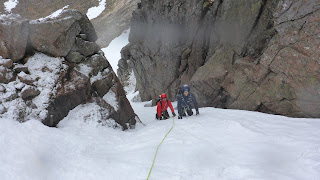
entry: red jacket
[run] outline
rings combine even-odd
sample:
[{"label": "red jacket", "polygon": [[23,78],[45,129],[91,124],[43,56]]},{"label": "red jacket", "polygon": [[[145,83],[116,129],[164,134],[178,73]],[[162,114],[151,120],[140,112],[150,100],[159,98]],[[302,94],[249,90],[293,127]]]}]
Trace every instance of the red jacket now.
[{"label": "red jacket", "polygon": [[173,114],[174,112],[174,110],[172,105],[170,101],[168,100],[165,101],[161,100],[162,102],[162,109],[161,106],[160,100],[157,105],[157,112],[159,117],[161,117],[161,113],[167,110],[167,109],[169,106]]}]

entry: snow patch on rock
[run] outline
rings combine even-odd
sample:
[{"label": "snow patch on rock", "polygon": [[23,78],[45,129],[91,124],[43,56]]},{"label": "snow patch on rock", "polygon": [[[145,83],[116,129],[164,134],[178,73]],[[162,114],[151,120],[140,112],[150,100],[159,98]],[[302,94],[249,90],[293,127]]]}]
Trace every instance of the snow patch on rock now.
[{"label": "snow patch on rock", "polygon": [[11,13],[12,9],[14,9],[17,5],[19,1],[17,0],[8,0],[8,1],[4,3],[5,9],[8,13]]},{"label": "snow patch on rock", "polygon": [[89,8],[86,15],[88,16],[89,20],[91,20],[97,17],[104,11],[106,4],[106,0],[99,0],[99,5],[94,7]]},{"label": "snow patch on rock", "polygon": [[47,108],[49,100],[51,94],[56,92],[55,87],[57,83],[59,76],[60,71],[66,70],[66,65],[62,64],[63,58],[57,58],[51,57],[41,53],[36,53],[35,55],[28,59],[28,61],[25,65],[29,67],[30,74],[30,76],[35,79],[39,79],[35,83],[35,84],[41,92],[39,96],[35,97],[33,101],[37,106],[38,107],[42,107],[43,109]]},{"label": "snow patch on rock", "polygon": [[115,111],[118,111],[118,106],[119,108],[117,100],[116,95],[112,90],[113,89],[109,90],[109,92],[103,96],[103,99],[109,104],[114,107]]},{"label": "snow patch on rock", "polygon": [[95,128],[103,126],[114,127],[120,127],[113,119],[109,118],[106,120],[104,117],[109,115],[109,112],[102,108],[98,105],[95,103],[86,103],[88,104],[83,104],[78,106],[69,112],[69,114],[62,121],[61,120],[57,126],[59,128],[82,128],[80,129],[87,128]]},{"label": "snow patch on rock", "polygon": [[54,12],[48,16],[43,18],[41,18],[35,21],[45,21],[43,20],[54,18],[60,15],[63,11],[69,7],[69,5],[67,5],[62,8]]},{"label": "snow patch on rock", "polygon": [[90,73],[92,70],[92,68],[85,64],[80,64],[76,69],[81,73],[87,76],[88,77],[90,77]]}]

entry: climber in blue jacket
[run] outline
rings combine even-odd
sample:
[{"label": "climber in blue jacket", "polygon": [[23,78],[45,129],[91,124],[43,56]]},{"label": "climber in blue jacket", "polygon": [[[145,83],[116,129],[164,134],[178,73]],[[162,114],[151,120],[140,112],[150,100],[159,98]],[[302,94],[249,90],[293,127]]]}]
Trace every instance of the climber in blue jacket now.
[{"label": "climber in blue jacket", "polygon": [[182,119],[182,116],[186,116],[186,112],[189,116],[193,115],[192,106],[193,103],[195,110],[196,108],[196,115],[200,115],[199,114],[198,104],[194,96],[190,91],[190,87],[187,85],[183,85],[180,89],[178,95],[177,94],[178,106],[178,115],[179,113],[178,119]]}]

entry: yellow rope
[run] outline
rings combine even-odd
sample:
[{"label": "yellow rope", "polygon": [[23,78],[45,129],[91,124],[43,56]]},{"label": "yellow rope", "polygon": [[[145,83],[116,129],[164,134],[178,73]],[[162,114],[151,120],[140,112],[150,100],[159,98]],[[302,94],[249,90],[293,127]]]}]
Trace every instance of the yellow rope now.
[{"label": "yellow rope", "polygon": [[171,128],[167,133],[161,142],[158,146],[156,150],[156,151],[153,161],[152,165],[150,169],[149,174],[147,178],[147,180],[148,180],[151,174],[152,169],[157,155],[158,151],[159,148],[164,141],[168,134],[170,133],[174,126],[175,125],[174,118],[173,119],[173,124]]}]

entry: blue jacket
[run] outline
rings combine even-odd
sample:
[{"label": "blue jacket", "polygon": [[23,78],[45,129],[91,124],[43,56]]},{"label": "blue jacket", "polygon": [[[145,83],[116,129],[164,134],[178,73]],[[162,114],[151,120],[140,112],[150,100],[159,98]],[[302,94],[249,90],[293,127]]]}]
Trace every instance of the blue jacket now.
[{"label": "blue jacket", "polygon": [[182,108],[185,108],[192,109],[192,102],[197,112],[198,110],[198,105],[196,100],[193,94],[189,92],[188,96],[186,96],[183,94],[179,94],[177,95],[178,105],[178,112],[180,116],[182,113]]}]

